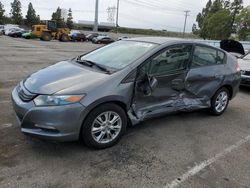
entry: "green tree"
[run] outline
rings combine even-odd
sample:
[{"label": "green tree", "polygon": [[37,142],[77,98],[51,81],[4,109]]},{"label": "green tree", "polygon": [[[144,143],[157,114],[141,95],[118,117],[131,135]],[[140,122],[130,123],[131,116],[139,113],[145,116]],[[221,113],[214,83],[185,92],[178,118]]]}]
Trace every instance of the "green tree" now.
[{"label": "green tree", "polygon": [[56,11],[56,13],[55,11],[52,15],[52,20],[56,21],[57,26],[58,28],[63,27],[65,27],[65,21],[64,23],[62,16],[61,9],[59,6]]},{"label": "green tree", "polygon": [[203,24],[204,18],[207,16],[211,9],[212,3],[212,2],[213,1],[209,0],[206,5],[206,7],[202,9],[202,12],[197,15],[196,21],[198,22],[198,26],[201,28]]},{"label": "green tree", "polygon": [[11,11],[13,22],[13,23],[21,25],[19,24],[22,24],[23,18],[22,19],[21,6],[21,2],[18,0],[14,0],[12,4],[11,2]]},{"label": "green tree", "polygon": [[0,24],[4,24],[4,19],[5,15],[4,17],[5,9],[4,11],[4,6],[0,1]]},{"label": "green tree", "polygon": [[[235,19],[236,17],[239,13],[242,8],[242,0],[234,0],[231,4],[229,0],[209,0],[207,3],[205,8],[203,8],[201,12],[197,15],[196,20],[198,24],[198,27],[194,33],[205,39],[207,38],[212,39],[225,39],[226,37],[230,37],[231,33],[235,32]],[[223,28],[225,32],[223,36],[220,31],[219,29],[219,28]],[[217,24],[222,24],[220,25],[215,25]],[[212,27],[210,26],[214,26],[214,28]],[[214,32],[218,32],[217,34]],[[218,17],[221,16],[223,17]],[[224,18],[224,23],[223,21]]]},{"label": "green tree", "polygon": [[231,33],[230,29],[227,28],[230,28],[231,20],[231,15],[229,10],[223,9],[221,10],[220,10],[206,18],[204,22],[204,28],[203,28],[207,33],[207,38],[209,39],[213,39],[218,40],[227,39],[230,37]]},{"label": "green tree", "polygon": [[68,13],[67,22],[66,23],[68,28],[72,29],[74,25],[73,23],[73,19],[72,12],[71,8],[69,8]]},{"label": "green tree", "polygon": [[235,19],[236,31],[238,34],[239,39],[242,40],[250,40],[250,9],[246,8],[245,8],[238,14],[240,15],[237,15]]},{"label": "green tree", "polygon": [[231,22],[231,32],[235,32],[234,22],[235,22],[236,17],[240,12],[243,8],[242,3],[243,5],[243,0],[234,0],[231,4],[230,8],[232,17]]},{"label": "green tree", "polygon": [[199,33],[199,29],[198,31],[196,24],[193,24],[192,29],[192,33],[196,35],[200,34]]},{"label": "green tree", "polygon": [[231,4],[230,5],[230,1],[228,0],[224,0],[223,3],[223,8],[225,9],[229,9]]},{"label": "green tree", "polygon": [[31,26],[35,24],[37,24],[41,21],[40,20],[39,16],[36,15],[36,12],[33,7],[32,3],[29,3],[28,8],[28,9],[26,17],[26,22],[25,20],[26,25]]},{"label": "green tree", "polygon": [[217,12],[223,9],[223,1],[221,0],[215,0],[212,4],[211,8],[209,12],[209,14],[212,14]]}]

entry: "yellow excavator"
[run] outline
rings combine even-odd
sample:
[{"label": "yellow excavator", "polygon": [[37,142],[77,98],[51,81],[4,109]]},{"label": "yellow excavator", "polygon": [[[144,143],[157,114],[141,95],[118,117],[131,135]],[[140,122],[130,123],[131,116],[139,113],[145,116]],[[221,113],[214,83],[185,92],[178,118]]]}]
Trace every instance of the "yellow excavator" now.
[{"label": "yellow excavator", "polygon": [[69,35],[70,33],[70,29],[65,27],[61,28],[58,28],[56,24],[56,21],[50,20],[45,20],[47,21],[43,21],[41,24],[37,25],[33,25],[32,28],[32,33],[31,31],[32,36],[35,36],[39,38],[44,41],[57,40],[64,42],[68,42],[70,39]]}]

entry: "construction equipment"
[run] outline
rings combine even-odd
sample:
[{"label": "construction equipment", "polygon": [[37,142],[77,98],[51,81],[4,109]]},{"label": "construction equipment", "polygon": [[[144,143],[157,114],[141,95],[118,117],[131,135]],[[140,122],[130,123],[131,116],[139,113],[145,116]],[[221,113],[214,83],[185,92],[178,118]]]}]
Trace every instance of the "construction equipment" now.
[{"label": "construction equipment", "polygon": [[33,25],[32,28],[32,35],[37,37],[44,41],[48,41],[53,40],[51,39],[58,40],[64,42],[66,42],[70,40],[69,33],[70,33],[70,29],[65,27],[61,28],[58,28],[55,21],[47,20],[45,21],[43,21],[43,23],[39,25]]}]

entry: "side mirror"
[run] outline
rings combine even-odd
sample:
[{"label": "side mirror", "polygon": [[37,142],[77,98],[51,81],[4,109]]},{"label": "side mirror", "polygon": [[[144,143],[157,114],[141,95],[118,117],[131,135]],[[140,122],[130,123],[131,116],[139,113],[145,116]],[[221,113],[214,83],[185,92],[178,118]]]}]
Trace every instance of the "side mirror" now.
[{"label": "side mirror", "polygon": [[144,92],[142,93],[146,96],[150,96],[153,92],[157,86],[158,84],[158,82],[156,78],[154,77],[149,77],[147,74],[147,78],[141,83],[143,84],[140,84],[138,88],[140,90],[138,91]]},{"label": "side mirror", "polygon": [[147,84],[145,86],[143,91],[144,95],[149,96],[152,94],[152,93],[156,88],[158,84],[158,82],[156,78],[154,77],[150,77],[148,76]]},{"label": "side mirror", "polygon": [[149,84],[151,92],[155,90],[158,84],[158,82],[156,78],[154,77],[150,77],[149,80]]}]

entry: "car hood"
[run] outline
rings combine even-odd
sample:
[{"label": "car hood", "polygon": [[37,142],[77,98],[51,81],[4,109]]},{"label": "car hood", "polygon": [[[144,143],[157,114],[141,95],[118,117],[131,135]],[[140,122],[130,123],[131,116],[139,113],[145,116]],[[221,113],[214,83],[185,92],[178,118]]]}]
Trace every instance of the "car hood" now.
[{"label": "car hood", "polygon": [[250,60],[248,60],[238,59],[238,62],[240,66],[241,70],[245,70],[250,71]]},{"label": "car hood", "polygon": [[[79,94],[83,93],[85,88],[92,87],[96,83],[101,84],[102,81],[106,79],[103,79],[109,76],[109,75],[103,73],[97,72],[94,69],[88,68],[82,65],[79,65],[73,62],[69,61],[63,61],[43,69],[42,69],[26,78],[24,81],[24,85],[30,92],[38,94],[45,94],[50,95],[58,92],[63,90],[63,91],[67,92],[67,89],[71,88],[70,91],[75,92],[71,90],[74,88],[76,93],[74,94]],[[62,92],[59,93],[62,94]]]}]

